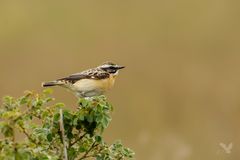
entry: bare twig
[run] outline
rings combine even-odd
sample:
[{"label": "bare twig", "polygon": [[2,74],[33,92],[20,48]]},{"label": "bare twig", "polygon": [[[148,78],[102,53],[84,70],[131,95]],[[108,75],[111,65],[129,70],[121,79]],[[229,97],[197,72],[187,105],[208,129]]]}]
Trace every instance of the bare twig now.
[{"label": "bare twig", "polygon": [[92,150],[93,149],[100,144],[96,144],[96,140],[91,146],[79,160],[81,160],[85,159],[89,157],[88,155]]},{"label": "bare twig", "polygon": [[72,146],[83,138],[87,133],[84,133],[84,134],[75,140],[74,142],[70,143],[70,148]]},{"label": "bare twig", "polygon": [[62,138],[63,146],[63,151],[64,155],[63,159],[66,160],[68,160],[67,149],[67,145],[65,140],[65,136],[64,131],[65,133],[64,129],[63,118],[63,113],[61,107],[60,110],[60,120],[59,121],[61,134]]},{"label": "bare twig", "polygon": [[37,145],[38,143],[28,134],[26,130],[23,126],[19,125],[19,126],[22,130],[22,131],[29,140]]},{"label": "bare twig", "polygon": [[[99,148],[101,149],[97,150],[97,152],[92,154],[89,154],[89,151],[87,155],[84,156],[86,157],[82,157],[78,160],[82,160],[83,159],[96,157],[99,153],[102,153],[100,152],[104,149],[103,148]],[[92,147],[94,148],[91,148],[91,150],[98,146],[100,144],[96,144]]]},{"label": "bare twig", "polygon": [[15,135],[16,137],[15,132],[15,128],[12,128],[13,132],[12,141],[13,141],[14,155],[14,159],[16,159],[17,153],[16,139]]}]

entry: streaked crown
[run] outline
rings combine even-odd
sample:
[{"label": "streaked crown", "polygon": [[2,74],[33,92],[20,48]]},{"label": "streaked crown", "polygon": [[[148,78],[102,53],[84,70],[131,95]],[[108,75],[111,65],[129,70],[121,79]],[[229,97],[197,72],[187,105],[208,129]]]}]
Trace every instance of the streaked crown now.
[{"label": "streaked crown", "polygon": [[104,63],[98,67],[105,71],[109,73],[113,74],[117,73],[118,70],[125,68],[124,66],[118,65],[114,63],[110,62],[106,62]]}]

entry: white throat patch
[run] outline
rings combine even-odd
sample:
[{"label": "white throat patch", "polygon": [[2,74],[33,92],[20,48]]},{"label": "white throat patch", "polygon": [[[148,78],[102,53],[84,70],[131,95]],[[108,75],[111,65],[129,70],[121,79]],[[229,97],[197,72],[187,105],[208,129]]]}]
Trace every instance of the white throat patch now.
[{"label": "white throat patch", "polygon": [[119,71],[115,71],[117,72],[113,73],[114,76],[117,76],[119,73]]}]

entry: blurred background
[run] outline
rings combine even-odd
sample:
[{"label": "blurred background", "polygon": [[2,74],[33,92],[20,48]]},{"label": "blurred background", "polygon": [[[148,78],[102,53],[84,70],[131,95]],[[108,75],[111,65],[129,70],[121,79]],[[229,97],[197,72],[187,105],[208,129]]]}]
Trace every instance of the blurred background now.
[{"label": "blurred background", "polygon": [[[32,1],[2,0],[0,4],[0,96],[8,95],[21,96],[25,90],[42,91],[41,83],[94,67],[106,61],[111,61],[128,66],[120,74],[116,82],[116,86],[106,95],[115,108],[112,122],[104,135],[109,144],[116,139],[121,139],[124,144],[136,151],[136,160],[236,160],[240,158],[240,52],[240,2],[235,0],[147,0],[135,0],[71,1]],[[61,101],[73,107],[76,103],[75,96],[61,88],[56,88],[53,93],[57,101]],[[232,142],[233,148],[229,147]]]}]

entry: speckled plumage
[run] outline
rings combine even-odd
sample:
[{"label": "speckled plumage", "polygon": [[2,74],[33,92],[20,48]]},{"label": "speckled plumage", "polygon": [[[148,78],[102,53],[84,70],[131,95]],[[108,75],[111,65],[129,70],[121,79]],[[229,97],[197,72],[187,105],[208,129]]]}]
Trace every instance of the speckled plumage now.
[{"label": "speckled plumage", "polygon": [[100,68],[92,68],[94,69],[89,69],[85,71],[78,73],[73,74],[67,77],[62,78],[57,80],[62,81],[67,81],[73,84],[77,81],[83,79],[93,79],[98,80],[107,78],[111,75],[109,73],[105,71]]}]

